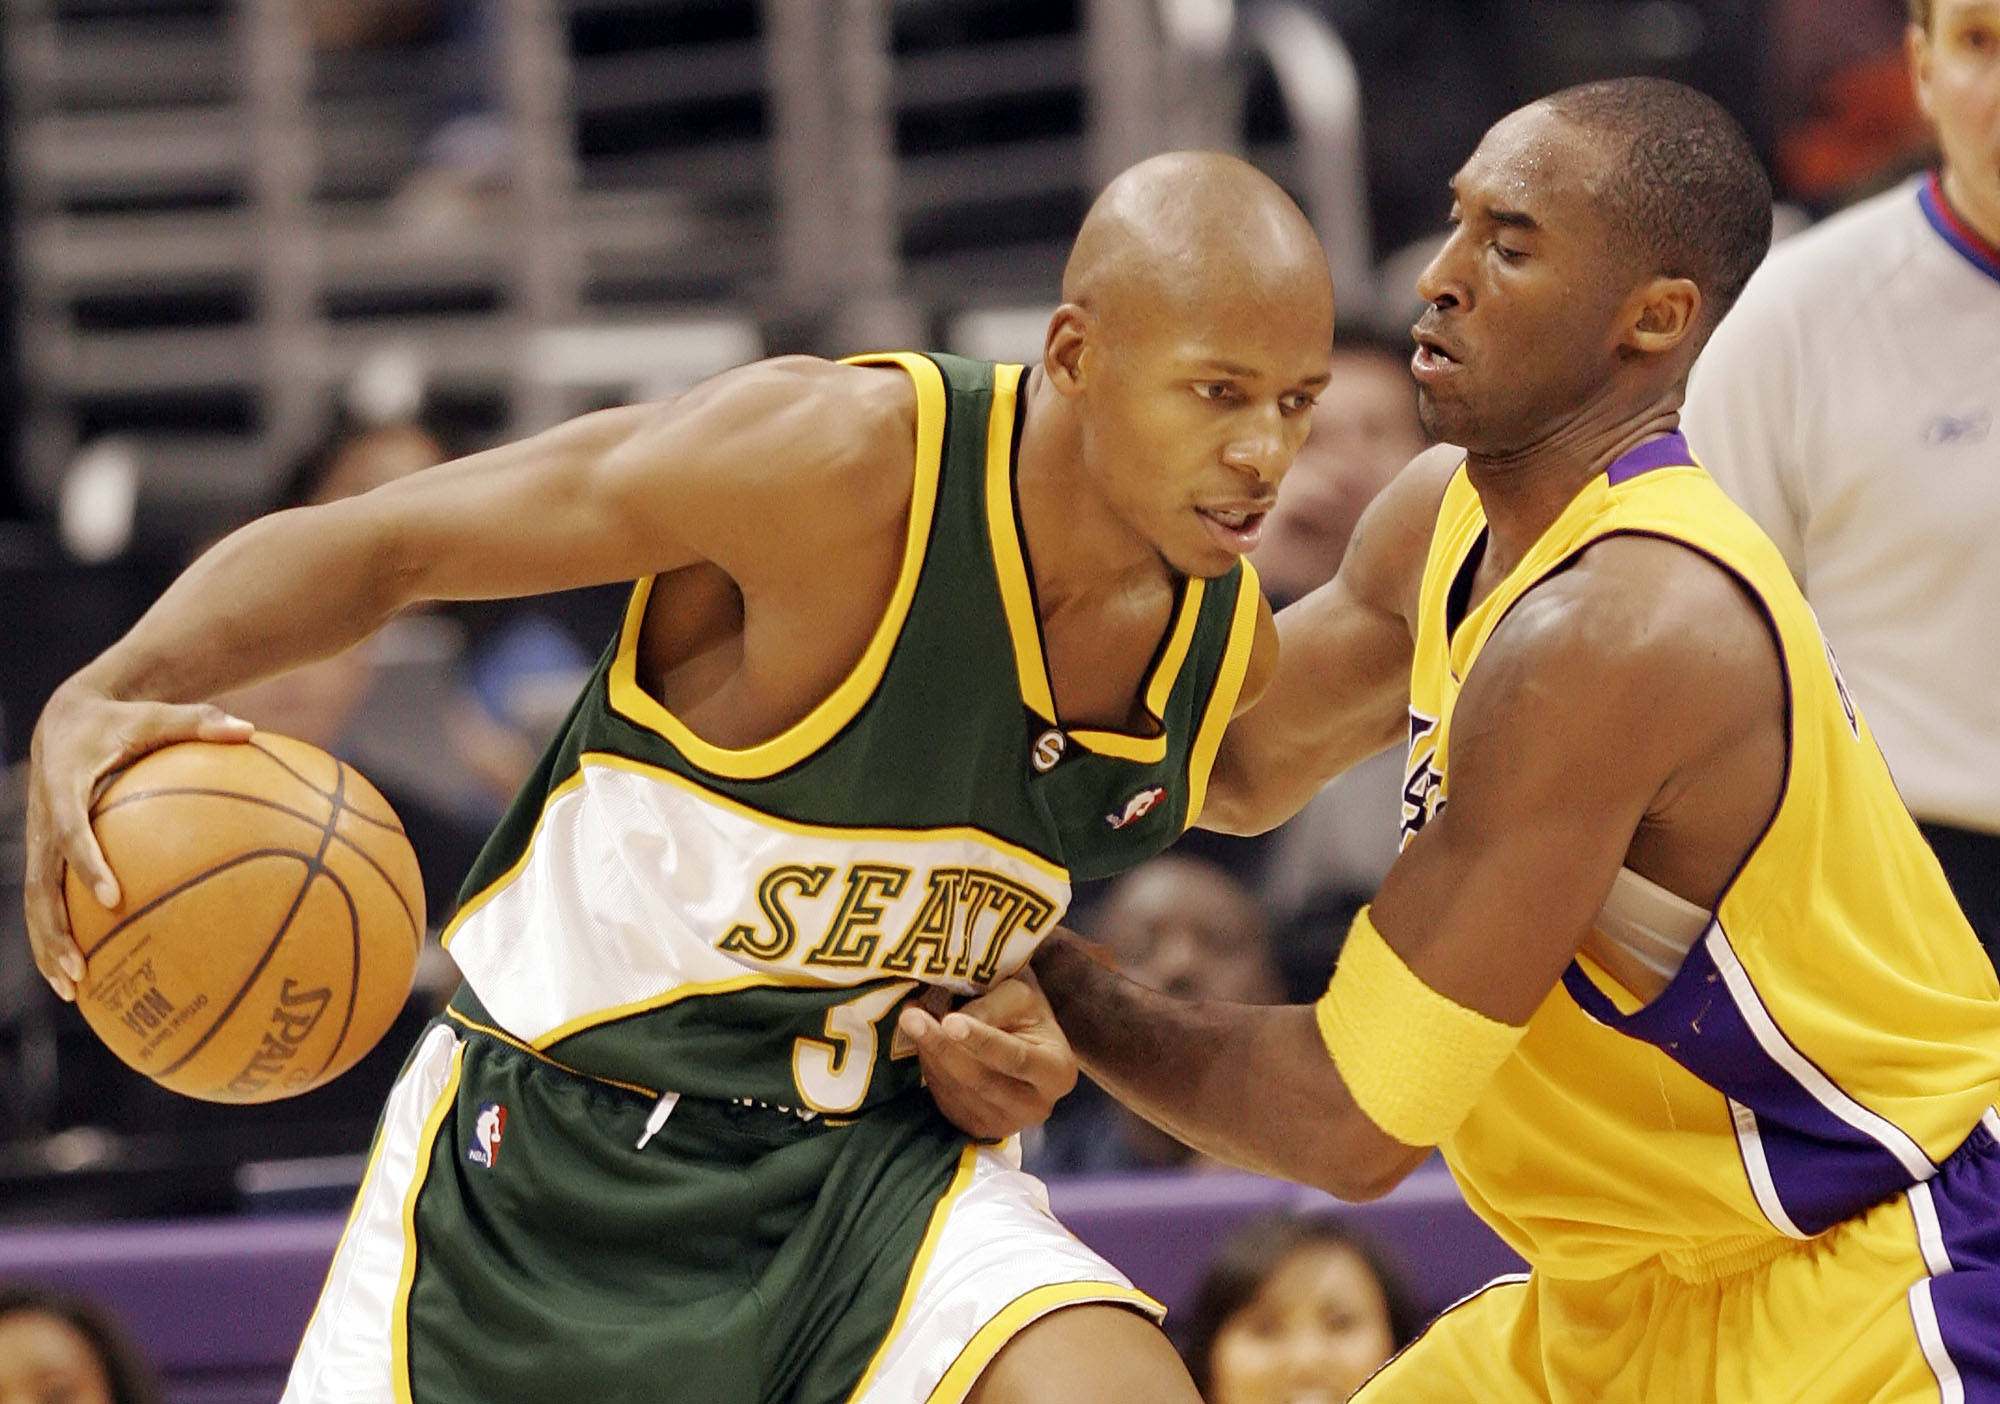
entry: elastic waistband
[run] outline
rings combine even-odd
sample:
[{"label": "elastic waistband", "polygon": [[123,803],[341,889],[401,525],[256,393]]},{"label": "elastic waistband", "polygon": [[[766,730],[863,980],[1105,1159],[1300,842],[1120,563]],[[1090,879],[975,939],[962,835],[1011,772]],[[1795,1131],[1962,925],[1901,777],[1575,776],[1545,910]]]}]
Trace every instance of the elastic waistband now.
[{"label": "elastic waistband", "polygon": [[1756,1269],[1809,1245],[1811,1240],[1753,1236],[1723,1240],[1692,1250],[1662,1253],[1658,1261],[1663,1270],[1680,1282],[1690,1285],[1704,1285]]},{"label": "elastic waistband", "polygon": [[[523,1054],[555,1072],[596,1085],[615,1088],[657,1104],[669,1091],[583,1071],[552,1057],[499,1027],[468,987],[460,987],[439,1017],[464,1035],[485,1038]],[[831,1118],[809,1110],[780,1105],[751,1098],[717,1098],[683,1094],[676,1099],[675,1114],[711,1115],[729,1123],[766,1122],[782,1128],[847,1125],[851,1118]]]}]

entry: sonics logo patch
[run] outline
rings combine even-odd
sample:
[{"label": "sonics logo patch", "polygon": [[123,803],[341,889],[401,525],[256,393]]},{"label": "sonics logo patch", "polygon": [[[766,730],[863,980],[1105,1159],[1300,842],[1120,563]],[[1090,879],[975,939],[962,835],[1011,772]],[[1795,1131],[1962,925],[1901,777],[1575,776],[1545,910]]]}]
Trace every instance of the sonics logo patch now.
[{"label": "sonics logo patch", "polygon": [[476,1118],[472,1141],[465,1156],[470,1163],[491,1169],[495,1166],[507,1118],[507,1110],[503,1104],[489,1102],[481,1106]]}]

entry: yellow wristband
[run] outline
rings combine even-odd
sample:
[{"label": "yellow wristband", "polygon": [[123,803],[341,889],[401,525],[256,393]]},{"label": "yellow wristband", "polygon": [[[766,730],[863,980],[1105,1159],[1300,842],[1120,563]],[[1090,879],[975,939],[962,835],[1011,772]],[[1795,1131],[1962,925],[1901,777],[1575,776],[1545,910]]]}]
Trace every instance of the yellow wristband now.
[{"label": "yellow wristband", "polygon": [[1388,1135],[1410,1146],[1435,1146],[1461,1124],[1526,1031],[1459,1004],[1426,985],[1382,939],[1365,906],[1354,920],[1329,987],[1316,1006],[1317,1023],[1328,1051],[1359,1108]]}]

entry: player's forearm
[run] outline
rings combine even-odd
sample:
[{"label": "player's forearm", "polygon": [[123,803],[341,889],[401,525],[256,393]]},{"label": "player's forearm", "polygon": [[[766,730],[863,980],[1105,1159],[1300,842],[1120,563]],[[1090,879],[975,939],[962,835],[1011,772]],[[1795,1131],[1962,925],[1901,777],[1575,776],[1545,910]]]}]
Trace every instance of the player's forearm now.
[{"label": "player's forearm", "polygon": [[1043,943],[1033,963],[1036,974],[1085,1071],[1124,1104],[1197,1150],[1243,1168],[1320,1187],[1349,1200],[1374,1198],[1392,1188],[1423,1155],[1392,1146],[1353,1104],[1324,1050],[1308,1007],[1186,1002],[1148,991],[1098,963],[1076,939],[1062,932]]},{"label": "player's forearm", "polygon": [[1261,835],[1297,814],[1328,781],[1401,739],[1401,718],[1394,727],[1385,728],[1375,716],[1356,716],[1347,726],[1320,727],[1321,734],[1307,742],[1282,718],[1257,719],[1255,709],[1230,727],[1209,780],[1208,797],[1197,822],[1200,828],[1237,835]]},{"label": "player's forearm", "polygon": [[397,561],[394,544],[371,527],[369,515],[344,504],[278,513],[255,521],[226,538],[183,573],[123,638],[79,673],[75,681],[119,700],[200,701],[343,649],[363,639],[408,602],[412,574]]}]

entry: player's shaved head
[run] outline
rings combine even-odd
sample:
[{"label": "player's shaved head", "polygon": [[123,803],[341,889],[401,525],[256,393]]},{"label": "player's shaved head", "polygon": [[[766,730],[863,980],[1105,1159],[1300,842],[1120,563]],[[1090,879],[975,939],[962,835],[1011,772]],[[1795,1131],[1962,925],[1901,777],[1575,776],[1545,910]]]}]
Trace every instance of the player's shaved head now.
[{"label": "player's shaved head", "polygon": [[1247,310],[1275,300],[1323,300],[1331,317],[1332,284],[1323,251],[1309,221],[1279,185],[1243,160],[1213,152],[1173,152],[1151,158],[1126,170],[1108,185],[1086,215],[1063,276],[1062,299],[1086,309],[1115,332],[1124,324],[1162,317],[1203,321],[1220,306],[1234,305]]},{"label": "player's shaved head", "polygon": [[1117,176],[1093,204],[1081,227],[1065,272],[1062,302],[1049,323],[1036,385],[1048,391],[1023,433],[1068,444],[1085,466],[1085,479],[1101,496],[1106,521],[1135,539],[1135,558],[1157,556],[1185,574],[1211,576],[1227,571],[1254,545],[1278,486],[1310,429],[1312,399],[1329,378],[1334,306],[1327,261],[1309,221],[1277,184],[1242,160],[1216,153],[1184,152],[1152,157]]}]

